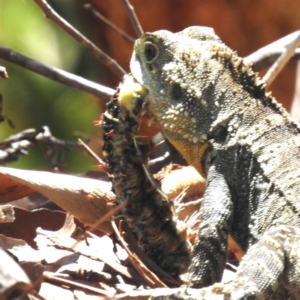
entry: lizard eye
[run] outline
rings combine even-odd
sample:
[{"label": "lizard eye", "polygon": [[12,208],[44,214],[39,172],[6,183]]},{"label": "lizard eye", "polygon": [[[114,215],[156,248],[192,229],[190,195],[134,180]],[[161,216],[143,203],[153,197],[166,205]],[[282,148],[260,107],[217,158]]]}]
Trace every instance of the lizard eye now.
[{"label": "lizard eye", "polygon": [[151,42],[146,42],[145,45],[144,51],[145,57],[148,63],[152,63],[157,58],[158,54],[158,49],[156,45]]}]

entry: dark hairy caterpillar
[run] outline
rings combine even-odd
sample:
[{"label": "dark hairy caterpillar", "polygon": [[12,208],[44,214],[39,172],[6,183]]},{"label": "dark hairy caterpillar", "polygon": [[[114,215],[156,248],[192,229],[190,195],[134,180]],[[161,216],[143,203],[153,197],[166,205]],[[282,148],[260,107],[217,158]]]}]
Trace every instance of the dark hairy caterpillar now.
[{"label": "dark hairy caterpillar", "polygon": [[145,165],[149,151],[149,147],[138,142],[136,138],[139,126],[138,117],[141,113],[143,108],[143,93],[145,93],[138,84],[133,82],[129,75],[117,90],[115,94],[107,105],[107,111],[101,115],[101,120],[104,136],[103,152],[112,183],[113,191],[116,195],[116,205],[126,201],[126,207],[121,210],[121,214],[128,226],[136,236],[139,244],[150,257],[164,270],[175,278],[186,271],[190,260],[190,248],[186,240],[186,231],[181,222],[176,218],[172,204],[156,187],[156,183],[152,177],[145,171]]}]

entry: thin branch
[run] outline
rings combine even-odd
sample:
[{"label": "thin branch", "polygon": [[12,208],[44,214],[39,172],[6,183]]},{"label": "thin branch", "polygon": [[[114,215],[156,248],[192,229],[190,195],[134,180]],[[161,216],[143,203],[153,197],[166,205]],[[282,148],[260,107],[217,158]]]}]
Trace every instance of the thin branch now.
[{"label": "thin branch", "polygon": [[56,13],[47,2],[46,0],[34,0],[37,5],[42,9],[45,14],[45,16],[51,20],[66,32],[78,42],[85,48],[94,56],[103,63],[109,68],[110,68],[121,80],[126,73],[122,67],[118,63],[99,48],[89,40],[73,27],[65,20]]},{"label": "thin branch", "polygon": [[93,7],[92,4],[88,3],[84,5],[84,8],[96,17],[105,23],[118,33],[127,40],[133,43],[135,40],[134,38],[129,35],[109,20]]},{"label": "thin branch", "polygon": [[107,167],[107,164],[85,143],[80,139],[78,139],[78,145],[81,146],[84,151],[98,163],[98,167],[101,168]]},{"label": "thin branch", "polygon": [[297,47],[299,46],[300,42],[300,31],[298,31],[298,34],[292,43],[289,44],[285,50],[277,60],[268,71],[262,80],[269,86],[293,55]]},{"label": "thin branch", "polygon": [[300,120],[300,62],[298,62],[296,76],[296,82],[294,98],[293,99],[291,109],[291,115],[298,120]]},{"label": "thin branch", "polygon": [[81,77],[67,72],[60,69],[37,61],[20,54],[10,49],[6,48],[0,46],[0,58],[4,59],[8,61],[23,67],[53,80],[83,91],[93,95],[107,100],[114,94],[114,90],[110,88],[103,86],[85,79]]},{"label": "thin branch", "polygon": [[[170,275],[165,271],[163,270],[148,256],[139,245],[139,243],[132,232],[131,231],[125,223],[121,220],[120,219],[119,226],[119,227],[122,226],[122,229],[119,230],[121,235],[127,246],[130,250],[130,252],[135,254],[134,255],[139,258],[138,259],[142,261],[142,263],[161,280],[165,283],[168,283],[173,286],[180,286],[182,283],[178,280],[176,280]],[[125,247],[125,251],[127,251],[126,249]]]},{"label": "thin branch", "polygon": [[[152,185],[156,190],[165,200],[166,201],[170,201],[167,195],[159,188],[150,172],[147,167],[145,163],[142,163],[142,166],[145,174],[147,178]],[[140,149],[138,144],[137,139],[136,137],[133,137],[133,142],[136,152],[138,156],[142,157],[142,153]],[[175,216],[175,212],[172,207],[171,209],[173,210]]]},{"label": "thin branch", "polygon": [[[275,62],[280,56],[283,53],[284,49],[274,49],[273,51],[269,53],[265,53],[265,55],[260,57],[255,58],[255,61],[252,63],[250,62],[251,66],[252,65],[252,69],[256,72],[258,72],[265,68],[269,67],[270,66],[275,63]],[[300,48],[297,48],[294,54],[291,58],[291,60],[296,61],[300,60]],[[248,60],[249,59],[245,60],[248,61]],[[257,52],[253,53],[254,54]]]},{"label": "thin branch", "polygon": [[39,130],[31,129],[27,129],[23,131],[11,136],[2,142],[0,142],[0,163],[3,164],[9,163],[17,160],[20,155],[27,155],[27,150],[31,145],[36,144],[41,146],[42,144],[48,149],[54,150],[51,153],[53,159],[53,157],[57,151],[64,151],[70,148],[79,148],[79,145],[75,142],[63,140],[58,139],[52,135],[48,127],[44,126]]},{"label": "thin branch", "polygon": [[113,294],[105,290],[91,286],[83,284],[84,283],[76,282],[75,280],[71,280],[55,276],[55,273],[48,272],[44,272],[43,277],[44,280],[56,283],[57,284],[68,286],[72,287],[73,288],[82,290],[88,292],[92,293],[96,293],[98,295],[103,295],[109,298],[113,296]]},{"label": "thin branch", "polygon": [[134,7],[129,3],[129,0],[122,0],[123,4],[124,5],[129,17],[134,28],[138,37],[140,37],[144,32],[135,13]]},{"label": "thin branch", "polygon": [[124,239],[120,231],[125,231],[123,230],[122,229],[122,225],[123,221],[121,219],[119,223],[119,229],[117,226],[113,218],[111,222],[111,223],[112,227],[118,239],[122,245],[128,255],[128,257],[132,265],[139,274],[147,283],[150,287],[167,287],[158,277],[158,276],[149,270],[147,266],[143,263],[137,255],[129,249],[129,246]]},{"label": "thin branch", "polygon": [[[185,287],[181,287],[179,288],[158,288],[152,289],[134,290],[130,290],[123,294],[118,294],[113,297],[117,300],[129,300],[127,299],[136,300],[142,300],[153,299],[158,296],[158,299],[176,299],[177,295],[190,295],[194,297],[189,299],[195,299],[199,298],[199,289],[193,289]],[[191,291],[195,291],[192,295]]]},{"label": "thin branch", "polygon": [[8,74],[5,67],[1,66],[0,67],[0,78],[4,79],[8,79]]},{"label": "thin branch", "polygon": [[[283,52],[288,45],[295,40],[299,33],[297,31],[286,36],[258,50],[244,58],[244,63],[248,65],[251,64],[254,71],[259,71],[266,67],[272,65],[276,60]],[[300,60],[300,49],[298,48],[295,52],[293,59]]]}]

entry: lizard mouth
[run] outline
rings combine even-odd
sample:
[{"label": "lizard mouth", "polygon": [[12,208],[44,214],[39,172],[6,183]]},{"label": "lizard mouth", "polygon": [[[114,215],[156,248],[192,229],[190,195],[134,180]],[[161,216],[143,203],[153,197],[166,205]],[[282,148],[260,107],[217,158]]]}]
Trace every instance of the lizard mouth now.
[{"label": "lizard mouth", "polygon": [[131,75],[129,74],[124,77],[124,80],[120,88],[119,95],[119,103],[120,105],[125,107],[128,111],[133,112],[135,107],[142,101],[144,103],[146,97],[148,93],[148,90],[141,84]]},{"label": "lizard mouth", "polygon": [[135,52],[132,56],[130,63],[130,69],[133,76],[137,82],[143,85],[145,84],[144,80],[143,79],[142,62],[139,55],[136,53]]}]

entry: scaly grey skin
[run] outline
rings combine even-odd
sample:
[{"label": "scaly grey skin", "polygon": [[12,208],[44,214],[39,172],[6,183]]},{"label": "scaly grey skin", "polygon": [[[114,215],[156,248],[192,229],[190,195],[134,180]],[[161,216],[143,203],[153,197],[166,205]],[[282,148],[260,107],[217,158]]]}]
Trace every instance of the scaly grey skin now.
[{"label": "scaly grey skin", "polygon": [[[204,27],[191,27],[175,34],[165,30],[145,34],[136,41],[131,63],[131,72],[138,82],[148,89],[149,93],[146,98],[147,109],[159,125],[165,136],[182,154],[207,180],[207,187],[200,213],[201,224],[189,272],[191,287],[199,290],[189,296],[189,290],[184,294],[169,296],[169,299],[215,299],[249,299],[300,299],[300,131],[299,126],[264,88],[264,84],[249,67],[244,65],[242,59],[233,51],[221,42],[212,29]],[[228,286],[217,285],[207,288],[220,280],[225,266],[228,234],[246,252],[232,285]]]}]

